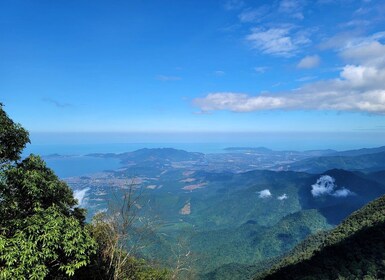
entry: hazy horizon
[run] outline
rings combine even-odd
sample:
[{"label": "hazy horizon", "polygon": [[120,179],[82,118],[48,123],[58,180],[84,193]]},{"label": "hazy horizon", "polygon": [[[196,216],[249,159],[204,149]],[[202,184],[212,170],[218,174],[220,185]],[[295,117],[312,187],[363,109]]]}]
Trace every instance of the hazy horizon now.
[{"label": "hazy horizon", "polygon": [[382,146],[385,133],[373,132],[347,132],[343,133],[339,132],[329,133],[325,132],[321,133],[300,132],[296,133],[290,132],[229,133],[125,133],[37,133],[31,132],[31,143],[27,147],[27,153],[36,153],[44,155],[57,153],[61,154],[83,154],[99,152],[104,153],[112,152],[115,153],[127,152],[142,148],[165,148],[163,147],[182,149],[192,152],[217,153],[228,147],[265,147],[274,150],[295,150],[299,151],[321,149],[347,150],[351,149],[370,148]]}]

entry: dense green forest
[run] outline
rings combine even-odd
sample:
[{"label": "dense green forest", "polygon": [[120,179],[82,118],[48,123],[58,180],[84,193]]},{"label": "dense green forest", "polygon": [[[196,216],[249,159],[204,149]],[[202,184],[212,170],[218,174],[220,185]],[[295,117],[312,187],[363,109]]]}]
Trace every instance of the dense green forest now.
[{"label": "dense green forest", "polygon": [[385,196],[382,196],[351,215],[333,230],[327,233],[323,233],[309,237],[299,245],[281,261],[268,271],[257,276],[255,279],[385,279]]},{"label": "dense green forest", "polygon": [[95,279],[168,279],[172,276],[169,271],[151,266],[143,260],[135,257],[123,244],[127,235],[126,230],[132,218],[130,210],[132,199],[128,193],[119,210],[121,215],[109,217],[97,216],[92,224],[85,224],[85,210],[78,207],[72,191],[65,183],[58,178],[39,156],[31,155],[20,161],[21,154],[26,145],[30,141],[28,132],[8,117],[0,103],[0,279]]}]

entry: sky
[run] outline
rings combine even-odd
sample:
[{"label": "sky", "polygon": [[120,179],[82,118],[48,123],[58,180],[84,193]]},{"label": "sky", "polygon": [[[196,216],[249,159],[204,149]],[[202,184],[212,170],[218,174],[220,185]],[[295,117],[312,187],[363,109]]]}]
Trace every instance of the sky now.
[{"label": "sky", "polygon": [[287,133],[316,133],[356,135],[373,139],[385,138],[385,15],[385,0],[279,0],[275,1],[241,0],[137,0],[123,1],[14,0],[0,2],[0,101],[10,116],[29,130],[32,135],[62,135],[99,134],[116,136],[123,133],[184,135],[190,141],[196,135],[210,134]]}]

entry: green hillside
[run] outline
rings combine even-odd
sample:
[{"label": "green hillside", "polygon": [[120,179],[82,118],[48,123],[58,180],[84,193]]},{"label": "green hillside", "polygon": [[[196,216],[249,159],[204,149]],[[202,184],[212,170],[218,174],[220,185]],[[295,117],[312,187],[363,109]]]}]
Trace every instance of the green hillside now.
[{"label": "green hillside", "polygon": [[382,196],[351,215],[332,231],[325,235],[319,235],[313,236],[306,240],[298,246],[279,263],[266,273],[258,276],[254,279],[384,279],[385,275],[385,196]]},{"label": "green hillside", "polygon": [[313,173],[321,173],[334,168],[340,169],[364,171],[368,172],[377,171],[385,169],[385,152],[381,151],[381,149],[377,149],[382,152],[366,154],[359,154],[358,152],[356,156],[354,153],[342,153],[342,155],[330,156],[326,156],[307,159],[296,162],[287,167],[290,170],[299,171]]}]

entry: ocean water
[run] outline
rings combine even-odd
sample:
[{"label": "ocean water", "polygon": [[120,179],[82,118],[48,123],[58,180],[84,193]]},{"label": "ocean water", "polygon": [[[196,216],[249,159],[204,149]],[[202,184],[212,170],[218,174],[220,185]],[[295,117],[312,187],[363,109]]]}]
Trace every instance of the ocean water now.
[{"label": "ocean water", "polygon": [[[108,144],[78,144],[74,145],[68,144],[48,144],[44,145],[40,144],[32,144],[28,145],[23,154],[25,156],[31,153],[43,156],[55,154],[66,155],[85,155],[95,153],[119,153],[130,152],[144,148],[172,148],[185,150],[191,152],[214,153],[219,153],[224,152],[224,149],[237,144],[237,143],[110,143]],[[239,143],[237,145],[244,145]]]},{"label": "ocean water", "polygon": [[61,178],[65,178],[69,177],[80,176],[108,170],[118,170],[121,166],[120,162],[118,159],[90,157],[88,156],[69,156],[67,157],[43,157],[47,164],[47,166],[54,170],[57,175]]}]

